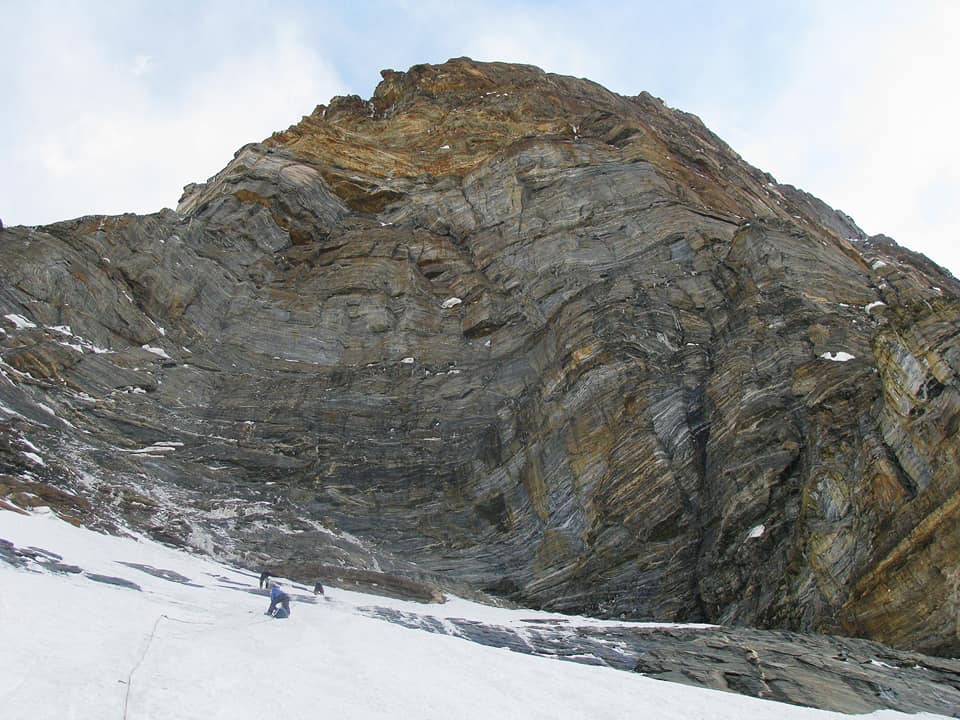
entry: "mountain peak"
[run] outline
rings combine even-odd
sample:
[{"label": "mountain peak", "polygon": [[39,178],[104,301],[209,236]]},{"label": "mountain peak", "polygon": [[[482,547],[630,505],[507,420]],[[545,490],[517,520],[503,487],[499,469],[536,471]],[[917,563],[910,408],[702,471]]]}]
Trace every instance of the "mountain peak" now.
[{"label": "mountain peak", "polygon": [[[807,216],[807,210],[782,202],[770,176],[749,165],[694,115],[674,110],[645,91],[633,97],[620,96],[591,81],[548,73],[534,66],[457,58],[438,65],[417,65],[404,72],[384,69],[381,81],[369,101],[356,96],[336,97],[284,132],[275,133],[265,144],[290,150],[315,165],[335,191],[356,208],[384,207],[365,196],[397,197],[396,178],[464,176],[523,143],[547,144],[573,164],[644,162],[651,164],[689,202],[732,217],[764,216],[790,223],[795,215]],[[356,188],[367,188],[366,196]]]},{"label": "mountain peak", "polygon": [[[275,134],[268,143],[284,146],[332,165],[342,165],[377,176],[430,174],[437,175],[463,175],[513,142],[532,136],[571,140],[576,137],[583,115],[599,106],[597,98],[625,109],[627,104],[591,82],[551,75],[531,66],[500,63],[477,63],[465,57],[439,65],[417,65],[404,72],[383,70],[383,79],[368,101],[355,96],[336,97],[284,133]],[[340,152],[347,145],[353,152]]]}]

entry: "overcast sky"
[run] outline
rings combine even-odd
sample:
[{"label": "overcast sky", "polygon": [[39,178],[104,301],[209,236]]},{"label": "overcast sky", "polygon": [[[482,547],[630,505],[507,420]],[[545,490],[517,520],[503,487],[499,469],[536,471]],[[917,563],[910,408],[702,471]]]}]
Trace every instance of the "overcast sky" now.
[{"label": "overcast sky", "polygon": [[336,94],[371,96],[382,68],[400,69],[459,56],[531,63],[548,71],[586,77],[628,96],[647,90],[674,107],[695,113],[749,162],[849,213],[869,233],[885,233],[960,274],[960,145],[956,137],[960,106],[960,0],[820,0],[571,2],[473,0],[460,8],[446,0],[355,0],[351,3],[298,0],[206,2],[0,0],[0,216],[5,224],[40,224],[85,214],[153,211],[175,206],[185,183],[204,180],[224,166],[238,147],[289,126]]}]

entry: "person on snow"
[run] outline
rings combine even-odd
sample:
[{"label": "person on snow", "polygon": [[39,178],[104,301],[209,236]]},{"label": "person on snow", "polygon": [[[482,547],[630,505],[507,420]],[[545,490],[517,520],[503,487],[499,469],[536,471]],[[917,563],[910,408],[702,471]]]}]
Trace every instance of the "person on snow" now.
[{"label": "person on snow", "polygon": [[269,607],[265,614],[270,615],[278,619],[286,618],[290,617],[290,598],[288,594],[281,589],[278,583],[274,581],[271,585],[271,602]]},{"label": "person on snow", "polygon": [[269,578],[273,575],[267,570],[263,570],[260,575],[259,581],[259,585],[260,589],[264,589],[265,587],[269,587]]},{"label": "person on snow", "polygon": [[314,588],[314,595],[321,595],[321,596],[325,595],[324,589],[320,581],[316,581]]}]

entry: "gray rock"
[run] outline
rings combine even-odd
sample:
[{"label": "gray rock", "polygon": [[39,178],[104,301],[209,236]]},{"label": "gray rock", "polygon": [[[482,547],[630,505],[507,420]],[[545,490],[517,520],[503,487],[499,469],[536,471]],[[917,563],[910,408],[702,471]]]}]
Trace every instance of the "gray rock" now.
[{"label": "gray rock", "polygon": [[88,578],[96,582],[112,585],[134,590],[141,591],[142,589],[137,583],[118,577],[92,573],[83,573]]},{"label": "gray rock", "polygon": [[120,564],[137,569],[147,574],[167,580],[171,582],[196,587],[203,587],[193,582],[188,578],[174,571],[157,568],[144,564],[121,561],[116,561]]},{"label": "gray rock", "polygon": [[669,108],[652,96],[620,97],[586,81],[546,74],[532,67],[460,60],[385,74],[370,103],[341,98],[284,132],[246,147],[208,183],[187,188],[177,212],[82,218],[44,227],[4,229],[0,257],[0,493],[23,507],[50,504],[76,521],[114,532],[125,524],[246,566],[300,566],[308,584],[319,564],[404,578],[442,592],[494,593],[524,605],[612,617],[697,621],[869,636],[899,647],[958,655],[956,576],[960,566],[959,442],[960,284],[941,268],[883,238],[866,239],[849,217],[751,167],[693,116]]},{"label": "gray rock", "polygon": [[23,557],[17,552],[13,543],[4,539],[0,539],[0,559],[10,565],[17,567],[23,567],[26,563]]}]

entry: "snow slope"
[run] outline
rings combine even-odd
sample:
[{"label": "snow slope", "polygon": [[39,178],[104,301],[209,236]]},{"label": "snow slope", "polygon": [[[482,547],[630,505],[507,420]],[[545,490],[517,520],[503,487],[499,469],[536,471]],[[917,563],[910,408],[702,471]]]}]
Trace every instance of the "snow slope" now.
[{"label": "snow slope", "polygon": [[[372,718],[462,719],[521,718],[656,718],[660,720],[752,720],[760,718],[811,720],[849,716],[668,683],[625,672],[510,652],[447,636],[399,627],[359,613],[358,608],[374,605],[440,617],[471,618],[506,625],[537,617],[538,613],[491,608],[456,599],[442,606],[428,606],[332,589],[330,602],[313,603],[312,593],[294,583],[284,583],[294,597],[291,620],[275,620],[263,615],[269,599],[249,591],[257,589],[257,575],[148,541],[107,536],[76,528],[43,511],[27,516],[0,510],[0,537],[22,547],[42,548],[63,556],[63,562],[80,566],[85,573],[50,573],[35,563],[21,569],[0,561],[0,718],[33,720],[74,718],[241,719],[254,717],[365,719]],[[139,584],[143,591],[92,581],[89,574],[117,577]],[[937,718],[882,711],[867,718]],[[122,562],[163,570],[160,577]]]}]

